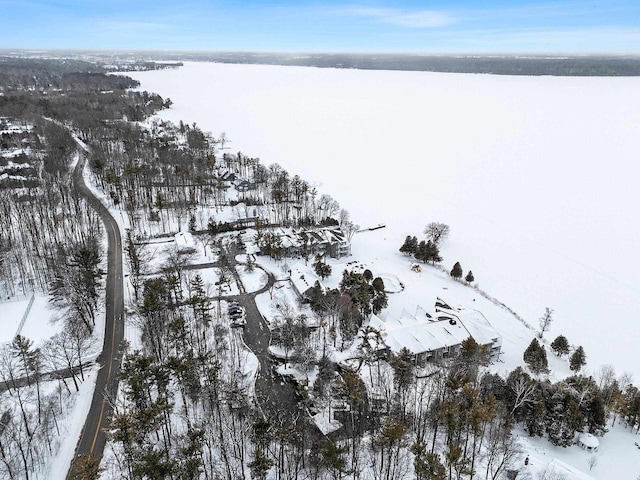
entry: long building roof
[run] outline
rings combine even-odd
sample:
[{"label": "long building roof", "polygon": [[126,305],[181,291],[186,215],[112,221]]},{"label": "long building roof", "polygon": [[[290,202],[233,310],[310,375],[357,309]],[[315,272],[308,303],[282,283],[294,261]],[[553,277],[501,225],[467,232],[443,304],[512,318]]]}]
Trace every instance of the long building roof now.
[{"label": "long building roof", "polygon": [[[471,336],[479,345],[500,344],[501,338],[499,334],[482,314],[476,310],[454,309],[447,319],[431,321],[425,315],[423,319],[410,314],[404,309],[399,317],[388,315],[383,319],[375,315],[370,315],[369,326],[380,331],[385,343],[390,350],[397,354],[404,347],[416,354],[432,351],[461,344],[465,340]],[[424,311],[419,307],[416,312]]]}]

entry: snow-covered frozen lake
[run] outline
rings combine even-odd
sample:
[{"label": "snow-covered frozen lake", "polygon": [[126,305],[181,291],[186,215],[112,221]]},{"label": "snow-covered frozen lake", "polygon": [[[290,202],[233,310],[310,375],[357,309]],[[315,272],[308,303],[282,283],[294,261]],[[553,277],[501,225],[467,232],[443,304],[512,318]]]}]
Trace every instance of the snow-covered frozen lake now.
[{"label": "snow-covered frozen lake", "polygon": [[395,253],[408,233],[419,236],[428,221],[448,222],[452,232],[443,249],[447,269],[460,260],[464,270],[472,269],[480,287],[515,310],[534,325],[546,306],[556,309],[550,339],[563,332],[571,343],[584,345],[592,371],[605,362],[640,379],[640,365],[634,360],[640,331],[640,225],[636,211],[640,198],[637,186],[640,151],[640,78],[592,78],[528,77],[325,69],[271,66],[188,63],[181,69],[130,73],[145,89],[173,99],[173,108],[161,113],[161,118],[197,124],[217,137],[223,130],[231,140],[230,147],[268,163],[277,162],[294,174],[316,183],[351,212],[354,221],[364,227],[385,223],[387,227],[383,255]]}]

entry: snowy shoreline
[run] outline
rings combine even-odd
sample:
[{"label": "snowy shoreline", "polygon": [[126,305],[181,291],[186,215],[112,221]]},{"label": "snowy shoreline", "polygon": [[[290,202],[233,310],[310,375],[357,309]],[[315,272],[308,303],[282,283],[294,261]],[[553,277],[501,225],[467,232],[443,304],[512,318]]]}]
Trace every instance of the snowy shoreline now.
[{"label": "snowy shoreline", "polygon": [[640,123],[640,78],[501,77],[478,75],[324,69],[254,65],[187,63],[181,69],[129,74],[141,82],[141,88],[172,98],[174,107],[159,114],[164,120],[193,122],[217,135],[224,130],[232,141],[228,146],[262,158],[265,163],[277,162],[308,179],[321,179],[322,189],[336,198],[360,225],[386,223],[387,248],[375,255],[394,255],[406,234],[419,234],[428,220],[444,221],[452,226],[451,240],[443,246],[444,266],[448,268],[456,261],[473,270],[480,286],[534,325],[546,306],[556,309],[556,320],[549,335],[565,334],[572,343],[585,345],[591,368],[606,363],[640,377],[640,369],[624,360],[635,353],[633,319],[640,310],[640,280],[636,271],[624,267],[640,260],[633,241],[638,236],[630,208],[640,201],[633,180],[634,152],[640,151],[637,127]]}]

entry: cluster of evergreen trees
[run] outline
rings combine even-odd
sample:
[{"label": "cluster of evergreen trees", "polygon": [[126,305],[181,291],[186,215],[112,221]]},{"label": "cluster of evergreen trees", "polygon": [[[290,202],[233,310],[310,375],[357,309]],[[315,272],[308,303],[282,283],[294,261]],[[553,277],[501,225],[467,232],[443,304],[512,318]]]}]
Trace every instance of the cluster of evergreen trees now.
[{"label": "cluster of evergreen trees", "polygon": [[532,377],[519,367],[510,374],[505,383],[516,395],[517,401],[514,407],[513,414],[516,421],[521,422],[531,436],[545,436],[553,445],[566,446],[573,444],[576,432],[586,430],[601,437],[606,431],[608,409],[614,406],[606,402],[611,400],[611,385],[599,386],[592,377],[576,375],[555,383]]},{"label": "cluster of evergreen trees", "polygon": [[330,265],[323,261],[321,256],[317,258],[317,259],[313,266],[315,272],[320,278],[324,280],[326,278],[331,275],[332,269]]},{"label": "cluster of evergreen trees", "polygon": [[388,297],[385,291],[384,281],[379,277],[374,277],[370,269],[365,269],[362,273],[344,270],[338,289],[328,289],[324,292],[318,283],[313,288],[308,301],[313,311],[320,317],[324,318],[327,323],[321,328],[326,329],[333,341],[334,348],[339,340],[341,347],[354,339],[364,320],[372,313],[378,314],[388,305]]},{"label": "cluster of evergreen trees", "polygon": [[[548,362],[545,348],[535,337],[525,351],[523,357],[524,360],[534,374],[548,373]],[[579,372],[586,363],[586,355],[582,346],[578,346],[569,357],[569,366],[571,371],[575,372]],[[570,350],[569,344],[565,336],[560,335],[550,344],[551,348],[555,354],[561,357],[568,354]]]},{"label": "cluster of evergreen trees", "polygon": [[403,244],[399,250],[406,255],[412,256],[417,260],[425,263],[429,262],[433,264],[441,262],[442,258],[440,255],[438,245],[430,239],[426,241],[422,240],[419,243],[416,236],[407,236]]},{"label": "cluster of evergreen trees", "polygon": [[[617,379],[611,366],[605,366],[596,374],[596,378],[577,374],[586,363],[586,355],[582,347],[578,346],[569,357],[569,368],[575,374],[555,384],[538,376],[549,372],[545,347],[534,338],[522,357],[534,376],[531,376],[519,367],[508,376],[507,383],[513,390],[518,392],[516,405],[513,412],[516,420],[522,423],[531,436],[546,436],[554,445],[567,446],[572,444],[576,432],[587,431],[600,437],[606,433],[607,420],[612,418],[614,425],[617,418],[621,418],[631,429],[640,428],[640,398],[638,389],[630,383],[630,378],[627,374]],[[560,335],[551,344],[552,351],[560,357],[568,355],[571,349],[565,336]]]},{"label": "cluster of evergreen trees", "polygon": [[[463,277],[463,270],[461,264],[458,262],[456,262],[453,267],[450,273],[451,277],[457,280]],[[470,269],[464,279],[467,283],[471,283],[475,281],[475,278],[472,271]]]},{"label": "cluster of evergreen trees", "polygon": [[[405,240],[399,251],[408,256],[412,256],[417,260],[426,263],[436,264],[442,261],[439,251],[439,242],[447,238],[449,231],[449,227],[441,223],[432,222],[427,227],[425,232],[430,238],[419,242],[416,236],[407,235]],[[464,273],[460,263],[456,261],[450,273],[451,277],[457,280],[461,279]],[[467,283],[471,283],[475,281],[473,273],[470,269],[464,279]]]},{"label": "cluster of evergreen trees", "polygon": [[364,319],[372,313],[378,314],[388,305],[388,297],[384,290],[384,281],[379,277],[374,277],[373,273],[367,268],[361,273],[347,270],[343,271],[342,279],[339,284],[339,289],[341,293],[349,295],[352,301],[357,307]]}]

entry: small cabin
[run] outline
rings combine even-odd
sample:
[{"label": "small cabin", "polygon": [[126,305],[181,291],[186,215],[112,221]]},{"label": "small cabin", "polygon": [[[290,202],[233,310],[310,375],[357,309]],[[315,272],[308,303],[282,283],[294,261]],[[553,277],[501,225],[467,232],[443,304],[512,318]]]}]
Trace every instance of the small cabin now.
[{"label": "small cabin", "polygon": [[583,433],[578,436],[577,445],[584,450],[591,452],[595,452],[598,451],[599,445],[599,441],[596,437],[589,433]]}]

